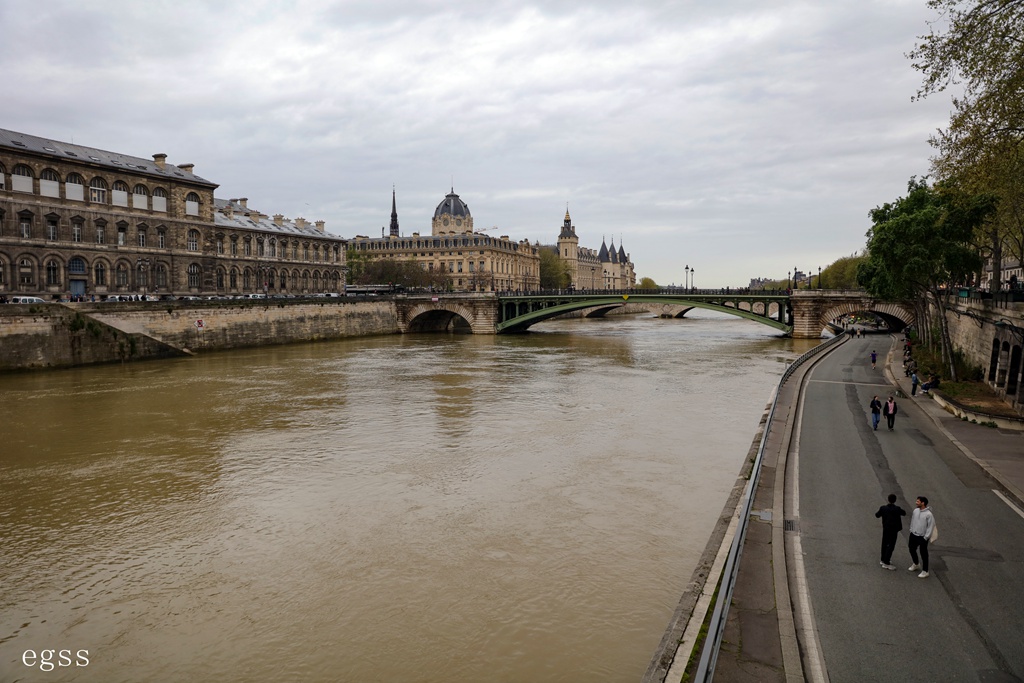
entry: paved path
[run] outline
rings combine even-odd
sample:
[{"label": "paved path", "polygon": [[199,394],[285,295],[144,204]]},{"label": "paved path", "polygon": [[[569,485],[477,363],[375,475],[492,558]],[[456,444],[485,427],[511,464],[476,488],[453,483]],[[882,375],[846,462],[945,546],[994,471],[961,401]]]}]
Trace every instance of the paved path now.
[{"label": "paved path", "polygon": [[[910,390],[899,363],[901,344],[893,337],[875,335],[846,341],[808,370],[799,370],[780,392],[734,594],[715,674],[715,681],[970,681],[1024,681],[1024,515],[1013,508],[1024,509],[1024,434],[972,425],[949,415],[928,397],[897,397],[900,409],[894,432],[871,430],[868,406],[871,395]],[[891,492],[910,515],[915,496],[928,495],[940,529],[940,539],[931,548],[931,576],[923,580],[911,571],[904,530],[893,555],[896,572],[879,567],[880,523],[873,514]],[[870,350],[878,351],[877,369],[871,370]]]},{"label": "paved path", "polygon": [[[880,362],[890,354],[891,339],[876,336],[849,340],[817,364],[807,376],[795,462],[799,483],[786,517],[795,519],[810,601],[828,679],[834,683],[873,680],[972,681],[1024,681],[1024,517],[1006,501],[1009,487],[1019,492],[1024,456],[1024,435],[967,424],[948,415],[928,397],[896,398],[900,407],[894,432],[886,430],[884,418],[877,432],[871,429],[868,403],[876,393],[883,400],[895,390],[889,381],[903,370]],[[910,512],[918,494],[929,498],[941,535],[931,549],[930,577],[923,579],[906,569],[912,563],[906,546]],[[872,515],[890,492],[909,513],[893,557],[896,572],[879,567],[880,522]],[[879,368],[872,370],[869,355],[872,349],[879,351]],[[790,575],[800,568],[791,562]],[[992,474],[1006,480],[1005,488]],[[982,460],[989,472],[973,460]]]}]

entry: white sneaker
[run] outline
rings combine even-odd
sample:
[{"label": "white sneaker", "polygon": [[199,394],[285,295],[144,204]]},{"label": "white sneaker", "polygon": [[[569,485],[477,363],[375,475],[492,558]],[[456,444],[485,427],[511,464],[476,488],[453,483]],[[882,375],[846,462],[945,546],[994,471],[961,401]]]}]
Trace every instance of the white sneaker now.
[{"label": "white sneaker", "polygon": [[925,571],[922,571],[922,572],[918,574],[918,578],[926,578],[929,576],[929,572]]},{"label": "white sneaker", "polygon": [[912,564],[908,569],[910,572],[917,571],[921,570],[921,565],[919,564]]},{"label": "white sneaker", "polygon": [[891,564],[887,564],[882,566],[886,569],[894,572],[896,570],[896,566]]}]

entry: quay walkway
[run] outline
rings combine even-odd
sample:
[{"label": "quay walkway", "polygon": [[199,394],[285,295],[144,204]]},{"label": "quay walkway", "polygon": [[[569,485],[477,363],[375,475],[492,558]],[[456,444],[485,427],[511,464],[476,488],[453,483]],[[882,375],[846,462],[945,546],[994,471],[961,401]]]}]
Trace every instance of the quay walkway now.
[{"label": "quay walkway", "polygon": [[[780,388],[740,556],[738,573],[712,674],[689,679],[740,683],[899,680],[952,681],[1024,681],[1024,461],[1024,433],[962,422],[925,395],[910,396],[910,385],[901,368],[901,342],[894,335],[847,338],[799,369]],[[907,533],[916,496],[927,495],[941,534],[930,550],[930,576],[922,579],[908,569]],[[881,523],[873,515],[891,492],[908,513],[893,556],[894,572],[879,566]],[[677,652],[656,657],[644,680],[681,681],[693,645],[685,637]],[[718,558],[691,618],[677,629],[695,633],[694,623],[705,620],[701,605],[712,592],[736,527],[735,515],[718,552]],[[893,433],[887,430],[884,417],[877,431],[872,430],[868,405],[873,394],[884,400],[892,392],[900,408]],[[871,369],[870,351],[879,353],[878,369]]]}]

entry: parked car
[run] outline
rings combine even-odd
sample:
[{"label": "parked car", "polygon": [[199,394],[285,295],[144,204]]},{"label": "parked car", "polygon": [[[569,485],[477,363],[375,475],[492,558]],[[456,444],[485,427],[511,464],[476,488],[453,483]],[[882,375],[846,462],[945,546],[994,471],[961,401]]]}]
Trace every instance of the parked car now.
[{"label": "parked car", "polygon": [[15,304],[36,304],[47,303],[44,299],[34,296],[21,296],[19,295],[10,297],[10,303]]}]

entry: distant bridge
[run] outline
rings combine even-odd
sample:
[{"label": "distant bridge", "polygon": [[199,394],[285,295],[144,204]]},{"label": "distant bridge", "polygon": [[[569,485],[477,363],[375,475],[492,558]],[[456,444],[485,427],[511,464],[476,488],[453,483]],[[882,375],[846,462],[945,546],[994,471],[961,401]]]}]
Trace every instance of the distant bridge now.
[{"label": "distant bridge", "polygon": [[816,338],[835,320],[849,313],[867,312],[879,315],[892,329],[899,330],[915,321],[912,309],[904,305],[876,300],[861,291],[831,290],[704,290],[672,288],[653,290],[626,290],[514,292],[411,295],[396,297],[400,328],[405,332],[454,330],[483,334],[522,332],[535,324],[571,312],[589,310],[589,315],[598,316],[630,304],[639,304],[666,317],[682,317],[695,308],[718,311],[764,324],[796,338]]}]

